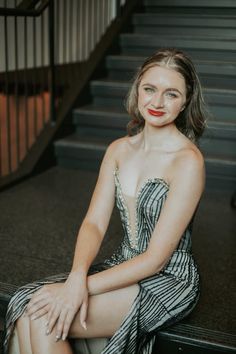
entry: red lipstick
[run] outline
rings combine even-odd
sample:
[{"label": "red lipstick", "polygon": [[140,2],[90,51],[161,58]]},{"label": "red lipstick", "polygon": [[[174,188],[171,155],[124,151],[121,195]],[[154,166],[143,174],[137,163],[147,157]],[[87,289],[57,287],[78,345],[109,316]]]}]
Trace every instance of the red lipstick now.
[{"label": "red lipstick", "polygon": [[148,113],[151,115],[159,117],[163,116],[165,113],[166,112],[160,111],[159,111],[148,109]]}]

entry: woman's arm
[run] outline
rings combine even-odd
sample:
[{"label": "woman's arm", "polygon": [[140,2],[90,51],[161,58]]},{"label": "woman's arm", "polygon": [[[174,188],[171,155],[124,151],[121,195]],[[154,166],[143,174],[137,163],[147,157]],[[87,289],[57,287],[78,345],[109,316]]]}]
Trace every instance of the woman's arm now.
[{"label": "woman's arm", "polygon": [[204,162],[202,157],[199,152],[191,151],[182,158],[178,160],[174,169],[174,176],[169,188],[168,196],[150,241],[149,246],[144,253],[134,258],[114,267],[99,273],[97,273],[88,277],[88,288],[90,294],[97,294],[123,287],[133,284],[160,271],[168,261],[178,244],[196,209],[204,187],[205,174],[204,169]]},{"label": "woman's arm", "polygon": [[81,322],[84,327],[86,326],[85,321],[87,309],[88,294],[87,287],[87,272],[93,260],[97,254],[109,223],[110,218],[114,205],[114,195],[115,191],[114,178],[114,172],[116,165],[116,152],[119,147],[119,141],[115,141],[108,148],[102,162],[97,182],[88,211],[85,217],[78,234],[73,263],[70,274],[63,286],[56,291],[52,292],[50,286],[45,286],[34,294],[27,307],[27,313],[32,319],[36,319],[48,313],[48,332],[49,334],[58,320],[58,338],[63,332],[66,336],[71,323],[76,312],[81,308]]}]

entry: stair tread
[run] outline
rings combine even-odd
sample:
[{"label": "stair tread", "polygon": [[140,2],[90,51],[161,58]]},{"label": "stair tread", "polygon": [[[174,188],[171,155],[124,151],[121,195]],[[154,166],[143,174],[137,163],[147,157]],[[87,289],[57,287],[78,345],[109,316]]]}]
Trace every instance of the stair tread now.
[{"label": "stair tread", "polygon": [[98,148],[99,149],[106,149],[107,145],[112,141],[112,138],[103,137],[95,136],[87,136],[89,135],[83,136],[79,136],[79,138],[77,134],[73,134],[67,137],[56,141],[55,144],[56,146],[77,147],[82,147],[90,149]]},{"label": "stair tread", "polygon": [[126,113],[123,107],[113,106],[115,107],[105,106],[99,106],[91,104],[92,105],[87,105],[80,107],[74,109],[73,112],[77,113],[94,114],[102,114],[106,116],[110,115],[110,114],[118,116],[123,116],[129,114],[127,113]]},{"label": "stair tread", "polygon": [[[169,6],[178,8],[183,6],[188,8],[197,7],[199,8],[204,7],[211,7],[215,8],[219,7],[222,8],[222,0],[215,0],[211,2],[207,2],[204,0],[188,1],[190,0],[179,0],[178,2],[171,0],[155,1],[157,0],[145,0],[144,3],[146,6],[165,7],[169,7]],[[223,8],[227,7],[234,8],[236,7],[235,2],[232,0],[224,0],[223,7]]]},{"label": "stair tread", "polygon": [[[134,14],[132,21],[135,27],[135,33],[137,27],[146,25],[147,29],[151,26],[155,26],[158,28],[162,26],[167,27],[186,27],[191,29],[193,27],[199,28],[210,29],[217,28],[222,30],[226,29],[228,36],[229,32],[231,37],[233,37],[236,35],[232,32],[227,31],[227,29],[235,30],[236,26],[236,16],[211,16],[207,15],[199,17],[199,15],[194,14],[190,15],[182,14],[170,14],[166,13],[156,14],[146,13],[144,14]],[[211,34],[206,33],[207,36]]]},{"label": "stair tread", "polygon": [[[102,78],[104,79],[95,80],[91,81],[91,85],[94,86],[105,86],[109,87],[118,88],[118,87],[127,89],[130,87],[131,83],[127,81],[121,81],[113,79],[107,78]],[[236,95],[236,90],[224,88],[203,87],[203,90],[208,93],[219,94],[225,94],[232,95]]]},{"label": "stair tread", "polygon": [[224,342],[224,347],[225,349],[225,345],[228,349],[235,348],[236,343],[236,339],[235,335],[229,333],[225,333],[192,325],[185,324],[183,320],[183,323],[176,324],[175,326],[161,332],[161,335],[172,336],[177,338],[178,337],[184,339],[189,339],[193,341],[195,341],[199,338],[201,338],[201,341],[207,343],[211,343],[213,342],[220,347]]},{"label": "stair tread", "polygon": [[[108,106],[98,106],[93,104],[89,104],[81,107],[76,108],[72,111],[77,114],[83,113],[82,114],[100,115],[107,116],[112,118],[114,115],[117,116],[124,118],[129,116],[128,112],[127,112],[123,106],[113,106],[115,107]],[[236,122],[210,121],[208,123],[207,121],[207,126],[212,129],[212,128],[222,130],[229,130],[236,131]]]},{"label": "stair tread", "polygon": [[[118,61],[122,63],[125,62],[129,62],[133,63],[135,62],[139,63],[143,63],[146,58],[145,56],[131,55],[119,54],[121,55],[111,55],[107,56],[107,59],[113,61]],[[219,66],[230,68],[234,69],[233,70],[235,70],[236,66],[236,62],[234,61],[229,61],[211,60],[194,60],[195,64],[198,65],[210,65],[208,66],[216,65],[219,69]],[[232,71],[232,75],[236,75],[235,72],[236,71]]]},{"label": "stair tread", "polygon": [[220,52],[227,53],[229,59],[232,57],[236,50],[236,44],[235,37],[230,38],[226,35],[224,36],[219,34],[216,36],[207,36],[201,35],[197,36],[187,35],[173,35],[168,33],[158,36],[152,33],[148,34],[140,33],[124,33],[120,35],[120,45],[123,52],[129,52],[133,51],[138,52],[141,50],[151,50],[151,48],[166,47],[174,47],[183,49],[185,51],[195,51],[195,56],[199,55],[199,52],[203,52],[207,51],[204,56],[210,57],[214,54],[212,53],[216,52],[218,56]]},{"label": "stair tread", "polygon": [[[200,20],[199,15],[199,14],[188,13],[190,14],[182,13],[170,13],[166,12],[156,13],[155,14],[146,12],[148,13],[135,13],[133,17],[136,18],[150,18],[148,17],[159,18],[184,18],[188,19],[191,18],[195,18],[199,21]],[[201,14],[201,18],[207,19],[205,18],[216,19],[230,19],[234,20],[236,19],[236,15],[232,15],[222,14],[223,15],[217,14]],[[235,22],[234,25],[236,26]]]},{"label": "stair tread", "polygon": [[[56,141],[55,144],[57,146],[65,146],[82,147],[90,149],[95,147],[106,148],[108,144],[114,140],[113,138],[110,138],[102,136],[89,135],[83,136],[78,136],[77,134],[73,134],[67,137]],[[223,156],[217,157],[219,156],[210,155],[212,156],[205,156],[205,160],[209,162],[216,163],[226,163],[231,165],[236,166],[236,162],[235,159],[232,159],[227,156]]]},{"label": "stair tread", "polygon": [[222,40],[230,43],[234,43],[234,38],[230,38],[226,40],[226,38],[217,36],[214,38],[210,38],[201,35],[197,37],[192,37],[192,35],[191,34],[187,35],[186,34],[181,36],[181,39],[178,35],[174,34],[168,34],[164,35],[162,34],[161,38],[157,38],[156,35],[152,34],[141,33],[137,33],[133,32],[135,33],[124,33],[120,34],[121,38],[133,38],[146,39],[148,38],[153,39],[157,39],[161,41],[165,41],[168,39],[174,39],[182,41],[189,41],[191,40],[193,44],[197,41],[210,42],[218,42]]}]

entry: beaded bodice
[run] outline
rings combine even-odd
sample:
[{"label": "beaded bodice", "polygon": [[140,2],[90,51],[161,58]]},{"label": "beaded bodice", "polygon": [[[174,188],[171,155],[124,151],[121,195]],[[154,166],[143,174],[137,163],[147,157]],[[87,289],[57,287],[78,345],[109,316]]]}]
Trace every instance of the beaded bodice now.
[{"label": "beaded bodice", "polygon": [[[119,210],[124,231],[124,236],[123,241],[118,251],[123,254],[124,258],[128,259],[145,251],[147,247],[153,231],[158,220],[163,206],[167,197],[169,189],[169,185],[161,178],[151,178],[144,182],[139,190],[135,199],[134,218],[134,225],[131,225],[131,217],[127,202],[127,198],[123,193],[119,177],[119,170],[117,167],[114,172],[116,192],[116,205]],[[181,239],[178,249],[187,250],[191,248],[190,231],[188,227]]]}]

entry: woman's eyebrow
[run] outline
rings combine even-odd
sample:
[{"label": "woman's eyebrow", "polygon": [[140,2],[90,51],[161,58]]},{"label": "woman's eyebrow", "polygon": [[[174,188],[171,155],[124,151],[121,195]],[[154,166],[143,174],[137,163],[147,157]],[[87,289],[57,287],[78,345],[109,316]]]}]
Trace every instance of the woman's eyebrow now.
[{"label": "woman's eyebrow", "polygon": [[158,88],[156,86],[150,83],[146,82],[141,85],[142,86],[150,86],[154,88]]},{"label": "woman's eyebrow", "polygon": [[179,94],[183,95],[183,93],[176,88],[168,88],[164,91],[166,92],[167,91],[174,91],[179,93]]},{"label": "woman's eyebrow", "polygon": [[[176,88],[166,88],[164,92],[170,91],[174,91],[180,93],[178,94],[183,95],[183,93]],[[141,85],[143,86],[149,86],[153,88],[157,88],[158,87],[150,83],[146,82]]]}]

